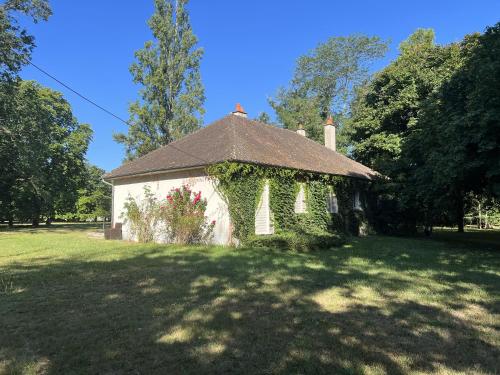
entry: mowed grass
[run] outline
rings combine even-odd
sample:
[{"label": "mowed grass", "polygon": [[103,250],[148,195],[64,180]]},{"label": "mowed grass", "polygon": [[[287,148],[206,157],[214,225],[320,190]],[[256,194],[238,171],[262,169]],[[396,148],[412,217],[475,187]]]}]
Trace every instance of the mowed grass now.
[{"label": "mowed grass", "polygon": [[432,240],[379,237],[356,239],[350,244],[338,249],[305,254],[275,252],[263,249],[237,249],[217,247],[180,247],[136,244],[90,238],[84,228],[65,226],[46,231],[26,229],[0,232],[0,373],[53,374],[220,374],[228,373],[324,374],[487,374],[500,373],[500,252],[491,249]]}]

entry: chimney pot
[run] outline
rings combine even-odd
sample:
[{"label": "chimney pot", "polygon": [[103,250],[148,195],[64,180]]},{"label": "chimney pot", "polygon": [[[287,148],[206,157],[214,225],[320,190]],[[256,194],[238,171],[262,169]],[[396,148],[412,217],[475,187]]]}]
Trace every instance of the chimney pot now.
[{"label": "chimney pot", "polygon": [[244,110],[240,103],[238,103],[237,102],[235,111],[232,112],[233,115],[236,115],[242,117],[247,117],[247,113]]},{"label": "chimney pot", "polygon": [[332,116],[328,116],[327,120],[324,126],[324,130],[325,146],[326,147],[334,151],[336,151],[336,127],[337,127],[333,120]]}]

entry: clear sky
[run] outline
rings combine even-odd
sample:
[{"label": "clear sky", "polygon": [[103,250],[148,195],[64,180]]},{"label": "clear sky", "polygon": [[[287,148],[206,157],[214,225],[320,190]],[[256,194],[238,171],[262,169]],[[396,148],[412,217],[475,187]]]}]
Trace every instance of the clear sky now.
[{"label": "clear sky", "polygon": [[[206,114],[203,123],[208,124],[232,111],[236,102],[240,102],[252,118],[262,111],[272,113],[266,100],[291,79],[296,58],[306,53],[329,37],[360,33],[379,36],[391,41],[389,54],[375,65],[374,69],[382,67],[397,55],[397,45],[419,27],[435,29],[438,43],[447,43],[460,40],[465,34],[484,31],[485,27],[500,21],[500,0],[367,1],[263,0],[232,1],[228,0],[191,0],[189,7],[192,26],[205,53],[202,63],[202,77],[206,92]],[[146,23],[153,10],[153,0],[87,0],[83,1],[51,0],[53,15],[48,22],[27,26],[36,38],[37,47],[33,55],[33,62],[90,98],[123,118],[128,119],[128,103],[136,99],[138,87],[133,84],[128,69],[133,60],[133,54],[151,36]],[[22,73],[23,79],[33,79],[64,94],[79,121],[91,124],[95,136],[88,152],[89,161],[109,171],[120,165],[124,155],[123,147],[112,140],[113,132],[126,131],[126,126],[83,100],[32,68],[27,66]]]}]

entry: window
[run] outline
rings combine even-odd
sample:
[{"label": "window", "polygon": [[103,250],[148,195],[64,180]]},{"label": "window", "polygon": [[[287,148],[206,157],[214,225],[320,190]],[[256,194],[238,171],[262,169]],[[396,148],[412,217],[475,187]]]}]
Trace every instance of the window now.
[{"label": "window", "polygon": [[297,195],[295,203],[294,208],[295,213],[306,213],[307,210],[306,197],[304,186],[303,184],[300,184],[300,189]]},{"label": "window", "polygon": [[337,198],[334,192],[332,191],[330,191],[327,196],[327,209],[329,213],[336,214],[338,213],[338,203]]}]

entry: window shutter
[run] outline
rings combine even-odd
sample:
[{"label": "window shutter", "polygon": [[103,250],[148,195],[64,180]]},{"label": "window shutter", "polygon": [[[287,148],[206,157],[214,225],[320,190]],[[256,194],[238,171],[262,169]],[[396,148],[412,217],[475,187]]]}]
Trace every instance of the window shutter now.
[{"label": "window shutter", "polygon": [[300,184],[300,189],[297,195],[296,200],[294,206],[295,213],[306,213],[307,210],[306,197],[304,186],[303,184]]},{"label": "window shutter", "polygon": [[336,196],[334,192],[332,191],[331,190],[328,194],[327,199],[327,208],[329,213],[337,214],[338,212],[338,201]]},{"label": "window shutter", "polygon": [[361,202],[360,197],[360,193],[357,189],[354,193],[354,200],[353,205],[355,210],[362,210]]},{"label": "window shutter", "polygon": [[267,234],[271,234],[274,232],[273,227],[271,220],[270,210],[269,205],[269,185],[267,181],[264,186],[263,191],[256,210],[255,217],[255,234],[260,235]]}]

